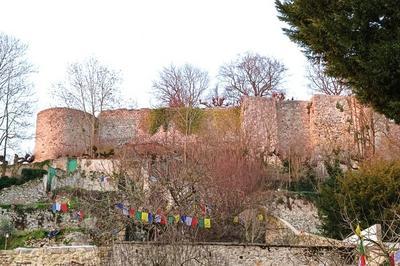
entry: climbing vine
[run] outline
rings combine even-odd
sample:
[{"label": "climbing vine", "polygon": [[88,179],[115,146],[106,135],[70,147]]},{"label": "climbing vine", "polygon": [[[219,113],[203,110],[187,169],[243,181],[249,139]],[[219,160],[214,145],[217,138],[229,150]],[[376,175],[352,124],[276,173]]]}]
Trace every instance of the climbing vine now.
[{"label": "climbing vine", "polygon": [[158,108],[150,111],[149,120],[150,124],[149,128],[149,132],[152,136],[153,135],[158,131],[161,126],[165,132],[168,129],[171,119],[169,110],[166,108]]},{"label": "climbing vine", "polygon": [[162,108],[154,109],[150,111],[149,120],[150,124],[149,129],[149,133],[153,135],[161,128],[166,132],[173,122],[180,132],[190,134],[197,133],[201,126],[201,123],[204,116],[204,110],[199,108],[193,108],[183,107],[181,108]]},{"label": "climbing vine", "polygon": [[229,108],[214,108],[206,109],[182,107],[180,108],[160,108],[151,110],[148,121],[148,129],[150,134],[153,135],[161,128],[165,131],[169,129],[172,123],[181,133],[190,135],[195,134],[207,133],[211,129],[216,130],[222,134],[228,131],[236,130],[240,128],[240,122],[241,110],[239,107]]}]

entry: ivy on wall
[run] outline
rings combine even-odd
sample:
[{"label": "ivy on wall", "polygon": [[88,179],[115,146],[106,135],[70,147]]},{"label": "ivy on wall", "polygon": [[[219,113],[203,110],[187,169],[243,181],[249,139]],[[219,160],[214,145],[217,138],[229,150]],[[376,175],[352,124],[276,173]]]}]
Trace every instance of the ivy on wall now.
[{"label": "ivy on wall", "polygon": [[149,128],[149,133],[152,135],[156,133],[159,129],[161,126],[165,132],[168,128],[170,123],[170,116],[169,112],[167,108],[158,108],[150,111],[149,120],[150,125]]},{"label": "ivy on wall", "polygon": [[180,132],[184,134],[188,134],[189,135],[198,133],[201,127],[203,121],[204,115],[204,109],[196,108],[192,108],[182,107],[184,108],[174,109],[170,109],[174,112],[173,113],[174,122]]},{"label": "ivy on wall", "polygon": [[172,123],[183,133],[192,134],[197,132],[201,125],[202,119],[204,115],[204,110],[199,108],[194,108],[183,107],[179,108],[160,108],[154,109],[150,111],[149,120],[149,133],[153,135],[161,128],[165,131],[168,130]]},{"label": "ivy on wall", "polygon": [[223,132],[236,130],[240,128],[240,122],[241,111],[240,107],[226,108],[220,108],[206,109],[182,107],[180,108],[160,108],[151,110],[149,116],[149,134],[154,135],[161,127],[163,131],[167,131],[173,123],[180,132],[187,135],[204,133],[211,129],[206,125],[211,125],[211,128]]}]

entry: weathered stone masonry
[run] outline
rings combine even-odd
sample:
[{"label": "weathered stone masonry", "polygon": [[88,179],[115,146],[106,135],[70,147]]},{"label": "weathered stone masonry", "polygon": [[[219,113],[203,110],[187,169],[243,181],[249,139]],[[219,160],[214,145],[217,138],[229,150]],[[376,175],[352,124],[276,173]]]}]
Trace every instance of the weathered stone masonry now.
[{"label": "weathered stone masonry", "polygon": [[[393,124],[387,119],[358,104],[353,97],[314,95],[310,101],[286,101],[278,102],[273,99],[249,97],[244,100],[241,109],[241,127],[253,148],[269,153],[274,152],[284,157],[294,154],[305,157],[317,158],[339,148],[350,153],[360,153],[373,144],[373,150],[384,150],[388,147],[384,137],[390,135],[393,141],[399,141],[400,131],[398,126]],[[66,108],[52,108],[38,112],[37,121],[35,154],[38,161],[66,156],[80,156],[85,153],[90,134],[90,127],[86,121],[90,115],[80,111]],[[174,135],[170,132],[160,132],[153,136],[149,134],[146,124],[148,121],[150,110],[146,109],[135,110],[119,109],[102,112],[98,118],[99,127],[96,132],[96,138],[99,147],[114,148],[125,144],[134,143],[160,142],[164,137]],[[365,147],[360,147],[360,136],[369,141]]]},{"label": "weathered stone masonry", "polygon": [[315,246],[306,247],[294,246],[290,247],[286,246],[243,245],[231,243],[210,243],[202,244],[170,245],[150,243],[121,242],[123,243],[115,243],[113,247],[78,246],[72,247],[54,247],[0,251],[0,266],[19,265],[112,265],[120,266],[125,265],[155,265],[158,261],[159,265],[180,265],[183,261],[185,265],[255,265],[350,265],[354,265],[354,257],[348,256],[346,261],[344,254],[350,254],[352,249]]}]

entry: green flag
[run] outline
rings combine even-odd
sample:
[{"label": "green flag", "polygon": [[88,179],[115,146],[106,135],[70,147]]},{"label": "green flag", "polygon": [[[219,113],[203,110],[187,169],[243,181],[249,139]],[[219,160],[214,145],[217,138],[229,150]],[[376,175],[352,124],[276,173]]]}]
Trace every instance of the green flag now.
[{"label": "green flag", "polygon": [[204,228],[204,218],[200,218],[199,221],[199,223],[198,224],[200,228]]},{"label": "green flag", "polygon": [[140,211],[136,211],[135,216],[136,219],[140,221],[142,217],[142,213]]}]

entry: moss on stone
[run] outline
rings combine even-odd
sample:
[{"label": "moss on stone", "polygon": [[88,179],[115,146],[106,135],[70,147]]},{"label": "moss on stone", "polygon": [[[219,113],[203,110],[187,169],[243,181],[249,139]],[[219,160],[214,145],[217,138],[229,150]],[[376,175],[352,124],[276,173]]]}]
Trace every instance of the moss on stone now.
[{"label": "moss on stone", "polygon": [[169,129],[172,123],[173,123],[181,133],[190,135],[196,133],[201,127],[202,122],[204,115],[204,110],[199,108],[180,107],[182,108],[162,108],[154,109],[150,111],[149,120],[149,133],[153,135],[161,128],[165,131]]}]

